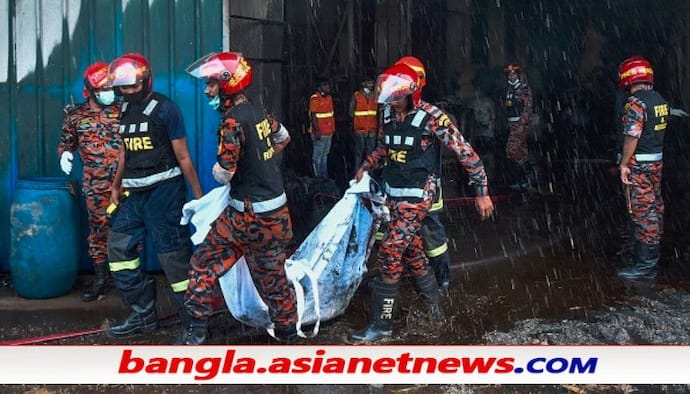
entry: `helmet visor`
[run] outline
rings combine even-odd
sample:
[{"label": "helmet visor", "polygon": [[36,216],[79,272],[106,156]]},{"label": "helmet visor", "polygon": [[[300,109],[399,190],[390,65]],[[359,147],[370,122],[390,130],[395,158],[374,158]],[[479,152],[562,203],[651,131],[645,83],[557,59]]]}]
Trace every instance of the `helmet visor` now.
[{"label": "helmet visor", "polygon": [[145,66],[138,66],[136,63],[126,62],[115,65],[111,71],[111,86],[115,87],[120,86],[127,86],[136,84],[143,81],[145,73],[147,71]]},{"label": "helmet visor", "polygon": [[232,73],[237,69],[237,61],[227,60],[229,59],[221,60],[217,53],[211,53],[200,58],[187,67],[185,71],[195,78],[206,79],[210,79],[227,80]]},{"label": "helmet visor", "polygon": [[407,76],[392,74],[382,74],[377,78],[376,85],[377,103],[384,104],[403,99],[407,96],[413,94],[417,88],[417,84]]}]

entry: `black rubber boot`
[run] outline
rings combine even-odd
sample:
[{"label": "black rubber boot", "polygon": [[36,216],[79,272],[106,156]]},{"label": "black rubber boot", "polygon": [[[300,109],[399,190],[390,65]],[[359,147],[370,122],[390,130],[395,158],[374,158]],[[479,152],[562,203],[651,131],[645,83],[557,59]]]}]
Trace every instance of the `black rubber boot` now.
[{"label": "black rubber boot", "polygon": [[392,324],[393,314],[398,296],[398,284],[387,284],[378,279],[371,281],[372,293],[372,314],[370,324],[362,329],[351,332],[347,338],[347,342],[351,344],[361,344],[378,342],[392,337]]},{"label": "black rubber boot", "polygon": [[100,299],[105,293],[108,278],[110,273],[108,263],[103,263],[99,265],[94,265],[94,270],[95,276],[93,281],[90,287],[82,293],[81,298],[83,302],[88,302]]},{"label": "black rubber boot", "polygon": [[435,276],[439,289],[439,293],[443,296],[447,296],[450,288],[452,277],[449,266],[450,264],[450,257],[447,251],[436,257],[429,258],[429,266],[433,269]]},{"label": "black rubber boot", "polygon": [[155,283],[152,279],[148,279],[143,283],[143,287],[140,298],[130,304],[132,311],[126,319],[122,322],[111,325],[108,329],[109,334],[116,337],[126,337],[139,334],[151,333],[158,328],[158,320],[155,307],[156,293]]},{"label": "black rubber boot", "polygon": [[512,189],[521,192],[525,192],[529,191],[533,189],[536,183],[535,176],[531,163],[528,161],[524,163],[517,164],[517,181],[509,186]]},{"label": "black rubber boot", "polygon": [[422,276],[414,278],[414,283],[419,293],[427,304],[432,319],[437,320],[445,317],[440,304],[440,298],[439,287],[436,281],[436,278],[431,269],[428,269],[426,274]]},{"label": "black rubber boot", "polygon": [[630,280],[648,280],[655,279],[656,276],[657,266],[660,256],[659,249],[659,245],[648,245],[636,240],[634,247],[634,256],[635,266],[619,270],[616,274],[623,279]]},{"label": "black rubber boot", "polygon": [[186,322],[177,338],[173,344],[176,345],[202,345],[206,343],[208,332],[208,319],[200,319],[192,316],[187,313],[184,313],[187,315]]}]

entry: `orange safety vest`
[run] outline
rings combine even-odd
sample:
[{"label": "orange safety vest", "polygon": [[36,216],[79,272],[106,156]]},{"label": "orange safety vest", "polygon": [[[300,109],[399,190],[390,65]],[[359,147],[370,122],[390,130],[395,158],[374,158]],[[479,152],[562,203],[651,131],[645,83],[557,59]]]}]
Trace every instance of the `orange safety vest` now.
[{"label": "orange safety vest", "polygon": [[369,98],[360,91],[356,91],[354,94],[355,105],[354,110],[354,131],[360,133],[367,133],[375,131],[377,127],[377,103],[374,99],[373,95]]},{"label": "orange safety vest", "polygon": [[[333,135],[335,131],[334,107],[331,95],[322,96],[317,92],[310,97],[309,106],[310,121],[313,114],[316,119],[318,126],[321,135],[326,136]],[[312,132],[310,127],[310,132]]]}]

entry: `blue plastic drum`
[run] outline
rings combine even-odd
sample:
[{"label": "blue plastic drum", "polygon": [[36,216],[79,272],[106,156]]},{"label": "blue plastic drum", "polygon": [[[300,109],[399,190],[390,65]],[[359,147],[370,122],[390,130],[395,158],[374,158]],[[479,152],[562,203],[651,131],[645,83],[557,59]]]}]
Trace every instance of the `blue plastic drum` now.
[{"label": "blue plastic drum", "polygon": [[10,271],[16,292],[21,296],[34,299],[57,297],[70,291],[74,285],[77,278],[80,254],[78,249],[79,227],[79,212],[73,186],[67,178],[36,177],[19,179],[11,209],[11,232]]}]

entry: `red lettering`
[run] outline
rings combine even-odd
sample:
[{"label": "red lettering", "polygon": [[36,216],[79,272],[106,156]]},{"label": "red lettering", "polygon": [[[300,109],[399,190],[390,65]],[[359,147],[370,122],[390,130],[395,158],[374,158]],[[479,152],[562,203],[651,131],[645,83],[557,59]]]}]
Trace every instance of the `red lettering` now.
[{"label": "red lettering", "polygon": [[[120,373],[136,373],[141,372],[144,366],[144,359],[137,357],[131,357],[132,353],[132,350],[124,350],[121,359],[120,365],[118,371]],[[130,367],[131,363],[134,363],[134,367]]]},{"label": "red lettering", "polygon": [[[289,358],[274,358],[271,364],[268,369],[269,373],[290,373],[291,371],[290,366],[291,362]],[[307,368],[304,372],[308,372],[308,365]]]},{"label": "red lettering", "polygon": [[442,373],[454,373],[458,372],[458,370],[461,364],[460,360],[456,358],[445,358],[440,360],[438,364],[438,371]]},{"label": "red lettering", "polygon": [[381,358],[374,361],[373,366],[373,371],[377,373],[390,373],[395,368],[396,360],[392,358]]},{"label": "red lettering", "polygon": [[[145,373],[167,373],[167,366],[168,360],[164,358],[151,358],[145,368]],[[185,364],[185,368],[187,373],[191,372],[193,361],[191,358],[181,358],[179,359],[188,363],[188,369]],[[178,358],[173,358],[170,364],[179,364]],[[173,372],[177,372],[176,370]]]},{"label": "red lettering", "polygon": [[468,373],[474,373],[475,371],[481,373],[487,373],[491,368],[496,360],[496,358],[492,357],[490,358],[462,358],[463,372]]},{"label": "red lettering", "polygon": [[404,373],[409,373],[412,372],[408,369],[407,365],[412,359],[409,353],[403,353],[397,360],[399,364],[398,369],[399,372]]},{"label": "red lettering", "polygon": [[493,371],[496,373],[509,373],[513,372],[514,368],[514,358],[504,357],[506,358],[502,358],[498,359],[496,369]]},{"label": "red lettering", "polygon": [[228,350],[227,352],[226,350],[226,354],[222,370],[222,373],[230,373],[233,361],[234,360],[235,350]]},{"label": "red lettering", "polygon": [[436,359],[434,358],[423,358],[419,357],[421,358],[415,358],[414,360],[413,373],[420,373],[422,370],[423,364],[427,364],[426,372],[428,373],[432,373],[435,371],[436,363]]},{"label": "red lettering", "polygon": [[[193,358],[179,357],[172,357],[170,364],[170,373],[177,373],[180,369],[180,365],[182,365],[182,373],[191,373],[193,368],[194,362]],[[165,372],[166,366],[166,359],[160,358],[163,370],[159,372]],[[150,364],[147,368],[147,372],[149,372],[149,368],[154,361],[155,360],[159,360],[155,358],[150,360]]]},{"label": "red lettering", "polygon": [[348,365],[347,373],[357,373],[357,364],[362,364],[361,373],[368,373],[371,371],[372,363],[371,358],[350,358],[350,361]]},{"label": "red lettering", "polygon": [[304,358],[299,358],[294,361],[293,366],[291,370],[291,372],[298,373],[304,373],[309,372],[310,368],[310,364],[311,358],[302,357]]},{"label": "red lettering", "polygon": [[345,359],[336,357],[326,359],[326,362],[323,367],[323,373],[342,373],[345,369]]},{"label": "red lettering", "polygon": [[217,357],[210,357],[206,358],[203,358],[198,361],[196,365],[196,372],[200,374],[194,377],[195,380],[208,380],[213,378],[217,375],[220,368],[221,359]]}]

